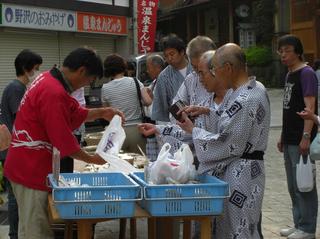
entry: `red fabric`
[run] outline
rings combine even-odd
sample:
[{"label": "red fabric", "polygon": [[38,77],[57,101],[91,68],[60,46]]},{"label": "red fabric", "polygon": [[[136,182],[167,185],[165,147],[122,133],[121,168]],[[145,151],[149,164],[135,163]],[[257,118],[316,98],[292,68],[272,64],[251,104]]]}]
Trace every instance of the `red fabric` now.
[{"label": "red fabric", "polygon": [[[52,146],[56,147],[60,152],[62,157],[72,154],[80,150],[80,146],[72,133],[73,130],[78,128],[85,120],[88,114],[88,110],[80,106],[76,100],[67,93],[60,82],[51,76],[50,72],[46,72],[41,75],[33,83],[24,96],[22,100],[17,114],[13,132],[12,140],[5,163],[4,172],[5,176],[10,180],[30,188],[44,191],[49,190],[46,185],[46,178],[48,174],[52,172]],[[23,141],[24,145],[19,144]]]}]

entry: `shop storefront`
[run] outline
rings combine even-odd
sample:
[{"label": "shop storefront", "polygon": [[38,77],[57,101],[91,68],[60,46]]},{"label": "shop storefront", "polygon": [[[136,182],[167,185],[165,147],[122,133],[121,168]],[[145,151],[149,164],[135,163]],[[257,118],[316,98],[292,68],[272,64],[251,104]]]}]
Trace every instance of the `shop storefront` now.
[{"label": "shop storefront", "polygon": [[129,54],[127,16],[119,16],[105,15],[98,13],[92,13],[40,7],[29,6],[1,3],[0,37],[0,94],[9,81],[15,78],[14,60],[17,54],[23,49],[28,48],[39,54],[43,57],[42,71],[50,69],[54,65],[62,65],[63,60],[68,53],[77,47],[86,46],[96,49],[103,60],[109,54],[115,52],[120,48],[123,54]]}]

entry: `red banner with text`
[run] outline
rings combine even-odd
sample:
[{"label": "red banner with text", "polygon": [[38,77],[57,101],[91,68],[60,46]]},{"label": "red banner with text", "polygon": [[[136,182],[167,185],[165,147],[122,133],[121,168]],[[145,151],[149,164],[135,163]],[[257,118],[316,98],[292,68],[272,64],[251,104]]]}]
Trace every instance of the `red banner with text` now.
[{"label": "red banner with text", "polygon": [[99,33],[117,35],[127,35],[127,21],[126,17],[122,16],[113,16],[81,12],[77,12],[77,31],[82,32],[86,32]]},{"label": "red banner with text", "polygon": [[138,47],[138,53],[144,53],[153,52],[154,50],[155,39],[156,27],[157,16],[158,0],[138,0],[137,3],[137,28],[138,35],[137,33]]}]

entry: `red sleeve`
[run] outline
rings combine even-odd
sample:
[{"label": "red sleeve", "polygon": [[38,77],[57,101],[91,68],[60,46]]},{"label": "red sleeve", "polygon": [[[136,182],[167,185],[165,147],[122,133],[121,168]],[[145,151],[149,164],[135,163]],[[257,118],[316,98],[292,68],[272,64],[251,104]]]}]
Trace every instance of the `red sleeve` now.
[{"label": "red sleeve", "polygon": [[44,100],[41,101],[43,106],[40,110],[40,118],[42,121],[48,137],[51,144],[55,147],[60,151],[61,157],[64,157],[74,153],[80,150],[80,147],[77,141],[72,132],[84,122],[88,114],[88,110],[84,108],[80,107],[77,101],[70,96],[66,93],[60,93],[60,94],[53,96],[48,97]]}]

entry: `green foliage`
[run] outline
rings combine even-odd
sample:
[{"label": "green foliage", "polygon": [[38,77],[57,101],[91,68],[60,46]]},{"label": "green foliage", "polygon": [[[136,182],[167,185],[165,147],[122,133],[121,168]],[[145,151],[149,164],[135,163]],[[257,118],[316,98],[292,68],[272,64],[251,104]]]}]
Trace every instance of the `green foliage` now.
[{"label": "green foliage", "polygon": [[274,14],[276,9],[275,5],[275,1],[271,0],[255,0],[253,3],[253,20],[255,24],[256,39],[257,43],[263,45],[267,46],[271,46],[274,30]]},{"label": "green foliage", "polygon": [[265,66],[272,62],[272,53],[271,48],[266,47],[254,46],[255,47],[251,47],[245,50],[246,57],[248,66]]}]

